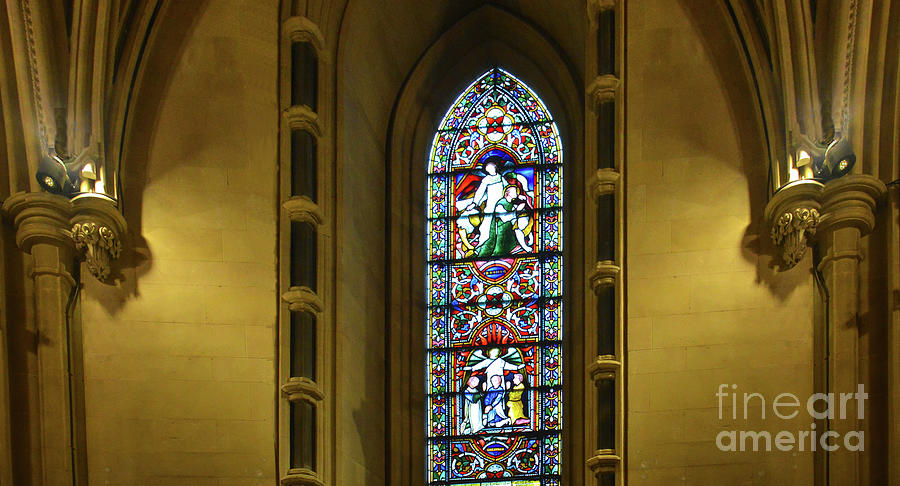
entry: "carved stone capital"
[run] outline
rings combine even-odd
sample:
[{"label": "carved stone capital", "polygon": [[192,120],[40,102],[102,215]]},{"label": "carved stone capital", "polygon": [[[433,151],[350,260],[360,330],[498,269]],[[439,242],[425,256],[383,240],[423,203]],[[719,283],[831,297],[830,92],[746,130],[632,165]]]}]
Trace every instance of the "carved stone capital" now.
[{"label": "carved stone capital", "polygon": [[107,281],[112,271],[114,261],[118,259],[122,252],[123,242],[127,227],[124,219],[112,200],[96,197],[82,197],[72,201],[73,211],[70,230],[75,247],[81,257],[85,262],[92,275],[101,281]]},{"label": "carved stone capital", "polygon": [[614,286],[621,269],[615,262],[609,260],[605,260],[596,263],[590,273],[588,278],[592,289],[595,293],[599,294],[602,289]]},{"label": "carved stone capital", "polygon": [[287,210],[291,221],[306,222],[316,226],[321,225],[324,221],[324,215],[320,207],[310,199],[304,196],[298,196],[287,200],[283,204],[283,208]]},{"label": "carved stone capital", "polygon": [[605,11],[613,9],[616,7],[617,0],[587,0],[587,9],[590,20],[592,24],[596,24],[599,13]]},{"label": "carved stone capital", "polygon": [[282,295],[282,300],[287,303],[291,312],[300,312],[304,311],[316,314],[322,311],[324,306],[321,300],[316,293],[306,287],[292,287]]},{"label": "carved stone capital", "polygon": [[300,130],[305,130],[317,138],[322,136],[323,132],[322,128],[319,122],[318,115],[305,105],[292,106],[284,110],[283,115],[285,121],[288,127],[291,131]]},{"label": "carved stone capital", "polygon": [[598,169],[591,177],[588,182],[589,191],[596,201],[603,195],[613,194],[620,179],[620,174],[616,169],[608,168],[603,169]]},{"label": "carved stone capital", "polygon": [[765,213],[767,223],[770,229],[770,234],[774,244],[782,250],[782,258],[786,268],[792,268],[803,258],[811,239],[815,235],[820,219],[820,198],[824,186],[818,182],[810,180],[802,180],[786,186],[777,192],[768,203]]},{"label": "carved stone capital", "polygon": [[623,364],[612,355],[604,355],[602,356],[598,356],[588,367],[588,372],[595,385],[602,381],[609,381],[614,380],[619,373]]},{"label": "carved stone capital", "polygon": [[2,209],[6,217],[14,223],[16,230],[16,241],[18,248],[29,254],[36,243],[47,243],[68,248],[73,248],[73,241],[68,233],[72,211],[72,204],[66,197],[42,192],[25,192],[12,195],[3,202]]},{"label": "carved stone capital", "polygon": [[821,231],[830,230],[848,226],[858,227],[862,236],[866,235],[873,230],[875,222],[875,210],[879,202],[885,197],[887,189],[884,183],[873,176],[861,174],[852,174],[828,182],[824,187],[821,198],[822,206],[822,218],[819,226]]},{"label": "carved stone capital", "polygon": [[281,484],[285,486],[324,486],[324,484],[318,477],[314,471],[304,468],[295,468],[293,469],[289,469],[286,475],[281,480]]},{"label": "carved stone capital", "polygon": [[852,174],[822,184],[811,180],[796,181],[780,189],[769,202],[766,208],[766,220],[770,226],[773,242],[782,249],[784,262],[790,269],[803,258],[807,247],[816,235],[829,234],[839,228],[852,227],[858,228],[861,236],[871,232],[875,223],[875,211],[879,202],[886,196],[886,185],[874,176],[862,174]]},{"label": "carved stone capital", "polygon": [[621,457],[616,454],[614,450],[608,449],[602,449],[595,451],[594,455],[586,461],[586,465],[590,468],[597,478],[606,473],[614,473],[622,462]]},{"label": "carved stone capital", "polygon": [[304,400],[314,404],[324,398],[324,394],[319,389],[316,383],[307,378],[301,377],[293,377],[281,386],[281,390],[285,397],[290,401]]},{"label": "carved stone capital", "polygon": [[121,243],[114,232],[108,226],[100,226],[93,222],[74,223],[71,230],[76,249],[83,254],[89,270],[97,279],[103,281],[108,278],[111,268],[111,262],[119,257],[122,249]]},{"label": "carved stone capital", "polygon": [[783,248],[783,259],[789,268],[795,266],[804,257],[807,247],[807,240],[812,238],[815,234],[820,218],[819,212],[814,208],[800,207],[781,214],[771,229],[771,236],[775,244]]},{"label": "carved stone capital", "polygon": [[3,202],[3,212],[15,223],[17,244],[23,252],[32,253],[33,246],[38,243],[48,243],[70,252],[74,250],[79,259],[85,260],[91,273],[101,281],[109,277],[113,260],[118,258],[122,250],[122,239],[125,234],[126,226],[124,219],[112,200],[105,197],[82,197],[70,200],[62,196],[40,192],[17,193]]},{"label": "carved stone capital", "polygon": [[595,111],[599,111],[602,104],[614,101],[619,84],[619,79],[615,76],[611,74],[606,74],[598,76],[588,87],[587,91],[592,107]]},{"label": "carved stone capital", "polygon": [[306,42],[310,43],[319,51],[320,55],[324,49],[324,38],[320,29],[313,21],[304,16],[295,16],[285,19],[282,26],[284,37],[290,39],[291,42]]}]

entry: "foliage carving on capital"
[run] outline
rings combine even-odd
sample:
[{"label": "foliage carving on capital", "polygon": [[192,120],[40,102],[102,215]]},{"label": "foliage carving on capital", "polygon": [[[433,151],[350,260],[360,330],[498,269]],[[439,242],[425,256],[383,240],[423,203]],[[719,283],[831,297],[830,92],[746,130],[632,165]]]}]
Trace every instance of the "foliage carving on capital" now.
[{"label": "foliage carving on capital", "polygon": [[818,181],[810,180],[800,180],[779,189],[768,202],[765,211],[765,219],[772,241],[782,254],[783,271],[794,267],[804,258],[807,246],[813,244],[813,239],[825,219],[821,202],[824,185]]},{"label": "foliage carving on capital", "polygon": [[805,255],[808,242],[815,234],[820,218],[818,210],[814,208],[796,208],[795,210],[783,212],[771,229],[771,235],[774,243],[782,248],[782,256],[788,268],[795,266]]},{"label": "foliage carving on capital", "polygon": [[103,282],[109,277],[111,270],[111,262],[120,256],[122,249],[122,244],[115,232],[109,227],[92,222],[80,222],[73,225],[71,231],[76,250],[80,252],[92,275]]}]

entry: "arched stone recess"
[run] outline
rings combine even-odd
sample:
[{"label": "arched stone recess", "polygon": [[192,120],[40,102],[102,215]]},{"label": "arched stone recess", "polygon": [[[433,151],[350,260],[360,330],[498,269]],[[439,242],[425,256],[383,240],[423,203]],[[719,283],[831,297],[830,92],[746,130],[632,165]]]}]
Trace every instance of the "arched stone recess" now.
[{"label": "arched stone recess", "polygon": [[155,169],[151,176],[148,164],[151,149],[160,129],[160,116],[171,82],[198,20],[207,8],[207,0],[182,4],[161,4],[153,2],[137,6],[135,14],[138,31],[122,46],[122,52],[114,77],[116,84],[111,96],[106,137],[108,169],[114,176],[118,207],[128,225],[128,245],[119,260],[116,288],[102,289],[104,297],[117,296],[113,299],[103,298],[104,305],[111,314],[115,314],[128,297],[138,295],[138,280],[152,265],[152,254],[143,233],[144,223],[144,192],[151,177],[160,178],[177,164],[165,170]]},{"label": "arched stone recess", "polygon": [[[567,159],[564,166],[568,201],[581,201],[584,196],[582,132],[584,111],[583,83],[553,40],[525,20],[495,6],[484,6],[470,13],[444,32],[423,54],[409,74],[397,98],[390,123],[387,152],[387,177],[388,273],[386,282],[389,294],[387,333],[392,357],[387,375],[389,395],[386,451],[390,484],[420,484],[425,473],[424,415],[425,411],[424,285],[425,189],[428,151],[441,118],[458,94],[476,78],[494,66],[502,67],[528,84],[541,96],[557,121]],[[564,412],[567,424],[579,424],[584,413],[583,396],[586,379],[582,362],[580,305],[567,305],[569,313],[565,316],[566,398]],[[566,285],[569,302],[581,302],[583,298],[584,248],[590,238],[579,231],[584,217],[580,205],[566,204]],[[586,480],[583,445],[577,427],[565,430],[563,470],[565,484],[583,484]]]},{"label": "arched stone recess", "polygon": [[773,65],[771,47],[763,24],[754,23],[751,2],[738,1],[717,5],[715,11],[704,10],[688,1],[680,1],[680,7],[699,34],[705,54],[712,62],[712,69],[727,101],[735,131],[740,157],[735,163],[746,179],[745,192],[748,201],[746,226],[743,241],[743,255],[746,260],[757,265],[757,279],[768,286],[773,295],[801,284],[796,278],[788,282],[777,278],[774,272],[778,255],[764,221],[766,203],[776,188],[774,178],[779,171],[786,171],[780,166],[786,159],[783,94],[777,80],[778,67]]},{"label": "arched stone recess", "polygon": [[[224,481],[237,479],[237,468],[258,472],[261,481],[276,482],[277,470],[272,439],[276,428],[276,321],[278,305],[276,264],[278,109],[277,101],[278,15],[277,4],[240,1],[218,4],[202,2],[165,2],[147,31],[145,48],[135,67],[129,95],[122,98],[121,175],[120,205],[128,223],[134,252],[123,256],[122,279],[117,287],[85,282],[80,312],[84,327],[84,347],[88,467],[92,481],[119,483],[150,481],[161,473],[134,463],[112,468],[102,467],[118,454],[137,454],[120,431],[140,431],[142,420],[156,429],[189,427],[190,421],[220,422],[225,430],[249,430],[266,438],[244,442],[255,454],[231,462],[236,468],[216,470],[209,474]],[[215,460],[211,454],[198,454],[178,466],[177,475],[190,476]],[[246,366],[257,371],[241,385],[232,374],[216,376],[208,366]],[[145,445],[185,457],[188,447],[165,445],[145,433]],[[159,397],[170,410],[192,410],[172,416],[148,403],[147,396]],[[220,404],[255,404],[221,412]],[[132,384],[137,376],[142,386],[140,399]],[[106,399],[109,390],[116,390],[116,399]]]}]

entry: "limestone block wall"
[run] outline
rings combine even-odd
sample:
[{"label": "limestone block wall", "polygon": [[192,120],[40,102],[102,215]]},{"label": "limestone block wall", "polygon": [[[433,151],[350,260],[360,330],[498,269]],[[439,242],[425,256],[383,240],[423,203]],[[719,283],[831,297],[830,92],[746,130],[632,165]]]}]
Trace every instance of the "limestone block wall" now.
[{"label": "limestone block wall", "polygon": [[[124,210],[141,256],[135,260],[118,287],[104,286],[91,279],[83,292],[82,315],[84,334],[86,413],[90,484],[201,485],[266,485],[275,483],[276,315],[276,220],[277,142],[276,65],[277,3],[232,0],[206,5],[193,26],[182,51],[169,51],[174,69],[169,85],[160,90],[160,97],[155,120],[140,120],[149,131],[146,153],[126,152]],[[145,160],[145,171],[127,165],[127,161]]]},{"label": "limestone block wall", "polygon": [[[771,402],[782,391],[808,398],[813,386],[813,293],[810,257],[787,274],[774,273],[770,258],[760,251],[769,235],[760,224],[760,210],[765,204],[767,177],[749,88],[741,80],[738,58],[728,56],[726,31],[706,22],[712,16],[696,3],[655,0],[628,4],[627,193],[627,329],[628,367],[627,465],[628,485],[811,484],[814,458],[810,452],[720,452],[715,437],[721,430],[809,431],[811,419],[804,413],[787,422],[772,415]],[[720,383],[738,385],[738,420],[732,420],[731,398],[726,398],[723,420],[718,417],[717,387]],[[743,419],[743,394],[759,392],[770,402],[764,421],[756,398]]]}]

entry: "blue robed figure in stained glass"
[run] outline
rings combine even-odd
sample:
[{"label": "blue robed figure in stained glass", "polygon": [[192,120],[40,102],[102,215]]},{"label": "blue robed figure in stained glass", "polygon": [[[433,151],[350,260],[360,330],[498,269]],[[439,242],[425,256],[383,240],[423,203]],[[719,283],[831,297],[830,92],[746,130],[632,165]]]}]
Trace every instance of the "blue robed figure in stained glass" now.
[{"label": "blue robed figure in stained glass", "polygon": [[432,144],[428,173],[428,385],[428,485],[476,486],[496,477],[514,481],[517,486],[559,486],[560,473],[561,390],[562,270],[562,154],[558,130],[542,101],[523,82],[497,67],[483,74],[459,96],[442,121]]}]

